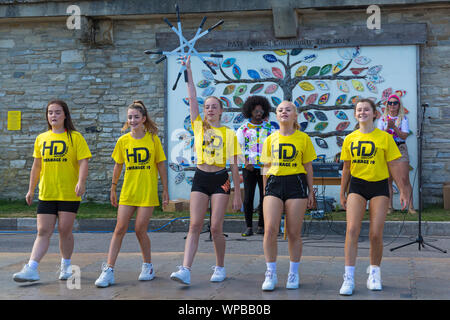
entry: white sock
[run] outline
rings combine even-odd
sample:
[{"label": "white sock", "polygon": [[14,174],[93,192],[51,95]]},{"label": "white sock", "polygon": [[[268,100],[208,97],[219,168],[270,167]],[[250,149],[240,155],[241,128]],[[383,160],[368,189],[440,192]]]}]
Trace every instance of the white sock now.
[{"label": "white sock", "polygon": [[298,270],[300,262],[294,262],[290,261],[290,265],[289,272],[290,273],[298,274]]},{"label": "white sock", "polygon": [[269,271],[273,271],[271,272],[276,273],[276,262],[266,262],[267,270]]},{"label": "white sock", "polygon": [[62,258],[61,261],[61,265],[63,265],[67,266],[71,265],[71,259],[66,259]]},{"label": "white sock", "polygon": [[147,263],[143,262],[143,266],[144,265],[151,267],[154,265],[151,263]]},{"label": "white sock", "polygon": [[31,269],[36,270],[37,270],[39,263],[36,261],[30,259],[28,263],[28,265]]},{"label": "white sock", "polygon": [[380,271],[380,267],[375,265],[370,265],[369,270],[369,274],[372,274],[372,271],[375,270],[379,272]]},{"label": "white sock", "polygon": [[345,274],[350,277],[353,278],[354,278],[354,273],[355,267],[353,266],[345,266]]},{"label": "white sock", "polygon": [[215,268],[216,268],[220,271],[224,270],[225,268],[226,267],[215,266]]}]

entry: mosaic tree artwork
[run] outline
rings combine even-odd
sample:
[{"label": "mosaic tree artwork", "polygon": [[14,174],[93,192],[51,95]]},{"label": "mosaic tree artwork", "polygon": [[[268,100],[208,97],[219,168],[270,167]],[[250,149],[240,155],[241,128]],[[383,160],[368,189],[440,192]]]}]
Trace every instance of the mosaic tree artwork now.
[{"label": "mosaic tree artwork", "polygon": [[[401,55],[390,60],[379,49],[355,47],[317,50],[297,49],[266,51],[257,51],[246,54],[241,52],[225,52],[223,59],[208,59],[207,64],[215,70],[216,75],[206,68],[193,68],[199,104],[202,105],[206,96],[214,95],[221,99],[225,108],[221,123],[235,130],[245,121],[241,113],[242,105],[247,97],[253,95],[265,95],[272,104],[271,122],[277,127],[274,111],[277,105],[284,100],[292,101],[297,107],[299,115],[298,119],[301,130],[310,135],[320,160],[333,161],[338,160],[344,137],[353,131],[356,124],[353,114],[354,103],[362,98],[372,99],[378,107],[378,117],[383,113],[388,96],[394,93],[406,99],[406,93],[416,88],[409,83],[397,81],[394,68],[398,65],[402,73],[410,67],[401,66]],[[189,158],[180,154],[171,164],[171,169],[177,175],[176,182],[191,182],[187,173],[193,165],[195,154]],[[183,124],[184,129],[174,139],[185,144],[185,148],[192,148],[192,132],[190,125],[188,100],[184,89],[182,97],[178,98],[186,108]],[[414,94],[409,103],[405,103],[407,115],[416,101]],[[413,122],[412,129],[414,128],[416,119],[412,118]]]}]

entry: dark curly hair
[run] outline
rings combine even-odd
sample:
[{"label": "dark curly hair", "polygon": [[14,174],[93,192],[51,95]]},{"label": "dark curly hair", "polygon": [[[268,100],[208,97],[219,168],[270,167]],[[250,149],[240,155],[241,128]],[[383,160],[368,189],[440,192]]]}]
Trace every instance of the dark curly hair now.
[{"label": "dark curly hair", "polygon": [[248,119],[252,117],[252,112],[257,105],[261,105],[262,109],[263,109],[264,113],[262,117],[263,119],[269,117],[271,108],[271,106],[268,100],[268,99],[263,96],[259,96],[255,95],[247,98],[242,108],[242,113],[244,117]]}]

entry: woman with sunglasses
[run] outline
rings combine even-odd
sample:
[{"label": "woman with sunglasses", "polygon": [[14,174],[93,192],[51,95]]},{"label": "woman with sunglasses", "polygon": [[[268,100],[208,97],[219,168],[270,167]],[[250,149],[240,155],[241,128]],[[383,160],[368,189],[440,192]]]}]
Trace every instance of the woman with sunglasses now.
[{"label": "woman with sunglasses", "polygon": [[[382,116],[377,123],[377,127],[381,130],[385,131],[392,135],[401,153],[401,157],[395,161],[399,162],[400,167],[402,171],[402,176],[406,179],[404,183],[410,186],[409,175],[409,160],[408,151],[406,143],[406,139],[409,134],[409,123],[405,113],[403,105],[400,99],[396,94],[389,96],[385,110]],[[390,203],[388,213],[393,213],[393,179],[391,175],[388,181],[389,185]],[[413,206],[413,202],[411,197],[409,208],[409,213],[413,214],[417,213]]]}]

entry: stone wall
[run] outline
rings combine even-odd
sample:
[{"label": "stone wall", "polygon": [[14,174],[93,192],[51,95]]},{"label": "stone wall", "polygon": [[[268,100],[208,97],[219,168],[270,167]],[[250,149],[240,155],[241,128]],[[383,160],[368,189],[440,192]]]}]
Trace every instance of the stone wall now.
[{"label": "stone wall", "polygon": [[[1,143],[0,160],[0,176],[3,182],[0,186],[0,194],[2,198],[23,198],[27,190],[30,169],[33,161],[32,154],[34,141],[37,135],[46,130],[45,107],[52,98],[60,98],[68,103],[75,126],[83,135],[87,141],[93,156],[89,166],[89,178],[87,184],[87,199],[102,201],[108,200],[113,164],[111,154],[126,117],[126,106],[136,99],[144,101],[149,112],[160,128],[160,137],[164,142],[164,65],[155,65],[143,52],[147,49],[154,47],[154,34],[158,24],[150,24],[146,21],[116,21],[114,25],[114,45],[96,48],[81,44],[65,26],[65,21],[43,23],[33,22],[1,25],[0,34],[0,60],[7,62],[2,66],[0,97],[1,108],[0,139]],[[22,131],[7,131],[7,110],[22,110]]]},{"label": "stone wall", "polygon": [[[159,16],[150,19],[135,17],[133,21],[125,17],[115,17],[113,32],[113,45],[95,47],[84,44],[67,28],[63,19],[46,22],[36,19],[25,22],[0,22],[0,59],[2,66],[0,73],[0,180],[0,198],[23,199],[28,187],[29,172],[32,164],[32,151],[35,137],[46,129],[44,110],[48,101],[56,97],[68,102],[76,128],[85,136],[93,154],[87,186],[87,198],[99,201],[108,201],[113,162],[110,156],[125,119],[126,106],[135,99],[142,99],[161,129],[160,137],[164,141],[165,93],[165,63],[155,64],[156,57],[149,58],[142,51],[155,48],[155,33],[170,31]],[[423,193],[425,203],[442,203],[442,183],[450,180],[450,105],[449,100],[450,60],[450,5],[417,5],[408,7],[382,8],[382,23],[428,23],[428,43],[421,49],[420,74],[420,93],[422,101],[429,103],[424,130],[423,173]],[[364,9],[345,9],[336,10],[297,10],[300,31],[303,26],[330,26],[354,24],[365,25],[368,16]],[[258,29],[273,30],[272,12],[265,11],[240,13],[208,14],[209,22],[224,18],[223,30],[251,30]],[[7,110],[22,110],[22,131],[7,131]],[[195,30],[203,14],[191,14],[183,17],[183,28]]]}]

